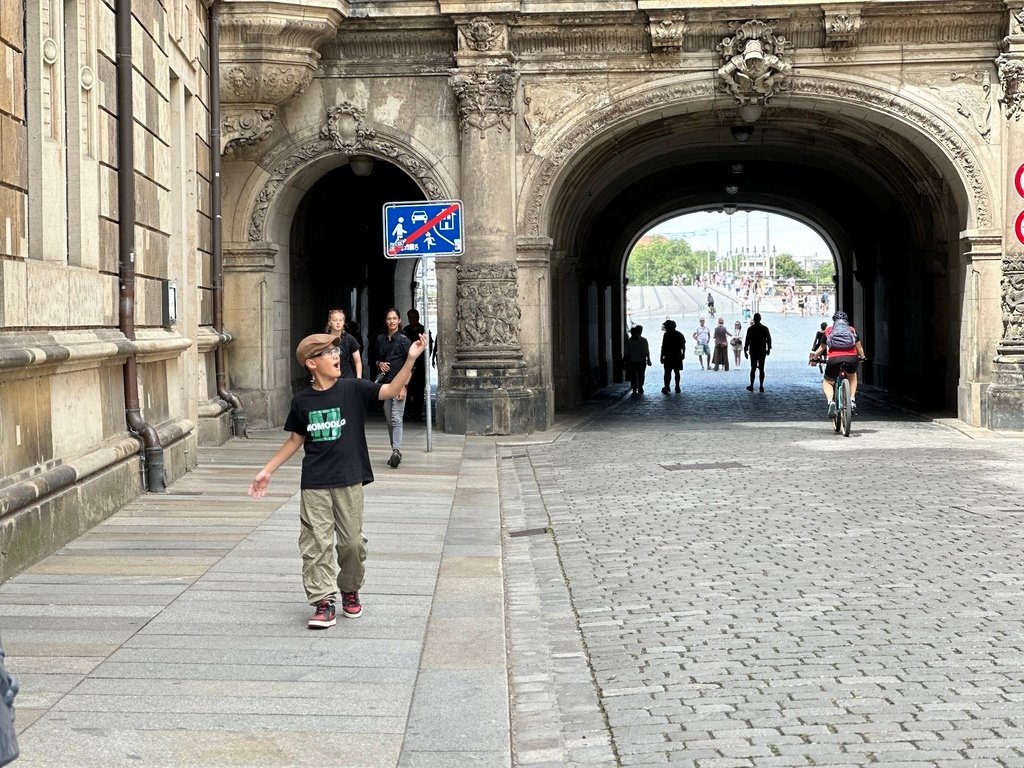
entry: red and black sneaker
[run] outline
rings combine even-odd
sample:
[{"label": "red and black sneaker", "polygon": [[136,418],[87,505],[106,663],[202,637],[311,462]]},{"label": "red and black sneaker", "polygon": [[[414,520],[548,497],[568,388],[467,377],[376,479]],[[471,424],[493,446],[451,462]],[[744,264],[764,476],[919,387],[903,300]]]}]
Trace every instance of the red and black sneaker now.
[{"label": "red and black sneaker", "polygon": [[336,613],[335,604],[328,600],[322,600],[317,604],[315,612],[309,619],[308,624],[308,629],[324,629],[335,625],[336,621]]},{"label": "red and black sneaker", "polygon": [[361,614],[362,608],[359,597],[358,592],[347,592],[342,594],[342,605],[343,615],[347,618],[358,618]]}]

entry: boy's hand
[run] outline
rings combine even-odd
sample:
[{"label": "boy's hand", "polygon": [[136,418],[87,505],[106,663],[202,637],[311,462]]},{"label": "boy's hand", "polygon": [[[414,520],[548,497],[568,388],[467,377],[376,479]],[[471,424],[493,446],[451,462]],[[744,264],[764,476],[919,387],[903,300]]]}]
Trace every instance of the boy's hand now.
[{"label": "boy's hand", "polygon": [[425,334],[420,334],[418,339],[410,345],[409,355],[414,359],[423,354],[427,346],[427,340]]},{"label": "boy's hand", "polygon": [[269,485],[271,474],[262,469],[255,477],[251,483],[247,494],[254,499],[259,499],[263,497]]}]

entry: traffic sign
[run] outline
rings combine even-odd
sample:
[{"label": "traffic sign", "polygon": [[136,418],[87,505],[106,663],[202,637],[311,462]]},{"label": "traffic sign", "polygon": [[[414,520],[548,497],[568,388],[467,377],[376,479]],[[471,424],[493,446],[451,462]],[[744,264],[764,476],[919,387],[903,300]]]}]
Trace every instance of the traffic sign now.
[{"label": "traffic sign", "polygon": [[463,253],[462,202],[457,200],[442,201],[432,200],[428,201],[411,201],[388,203],[383,206],[384,250],[386,258],[418,258],[436,256],[458,255]]}]

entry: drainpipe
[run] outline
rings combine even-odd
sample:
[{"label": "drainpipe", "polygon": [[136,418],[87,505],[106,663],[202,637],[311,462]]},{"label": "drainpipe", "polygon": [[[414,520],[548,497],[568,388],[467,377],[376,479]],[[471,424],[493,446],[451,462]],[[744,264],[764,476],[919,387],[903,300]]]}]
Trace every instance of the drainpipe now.
[{"label": "drainpipe", "polygon": [[219,3],[213,2],[208,12],[208,21],[210,100],[209,118],[210,122],[211,192],[211,228],[213,303],[213,325],[215,331],[221,338],[214,351],[216,385],[218,396],[231,406],[232,430],[235,437],[247,437],[245,412],[238,397],[227,388],[227,377],[224,345],[226,336],[224,332],[224,292],[222,238],[220,124],[221,120],[219,81],[219,27],[216,13]]},{"label": "drainpipe", "polygon": [[[135,206],[132,69],[132,11],[131,0],[117,0],[115,9],[117,108],[119,283],[119,329],[129,341],[135,342],[135,229],[136,211]],[[127,356],[123,368],[124,393],[127,424],[130,432],[142,439],[144,450],[144,462],[147,491],[160,492],[165,490],[163,449],[156,429],[143,419],[139,400],[136,355],[133,351]]]}]

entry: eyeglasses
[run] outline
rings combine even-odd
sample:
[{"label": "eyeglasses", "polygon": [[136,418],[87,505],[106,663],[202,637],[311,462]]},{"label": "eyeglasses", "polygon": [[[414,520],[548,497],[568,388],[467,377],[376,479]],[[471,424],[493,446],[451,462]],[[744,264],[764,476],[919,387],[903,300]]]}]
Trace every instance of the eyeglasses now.
[{"label": "eyeglasses", "polygon": [[333,346],[311,356],[314,357],[336,357],[340,356],[340,348]]}]

